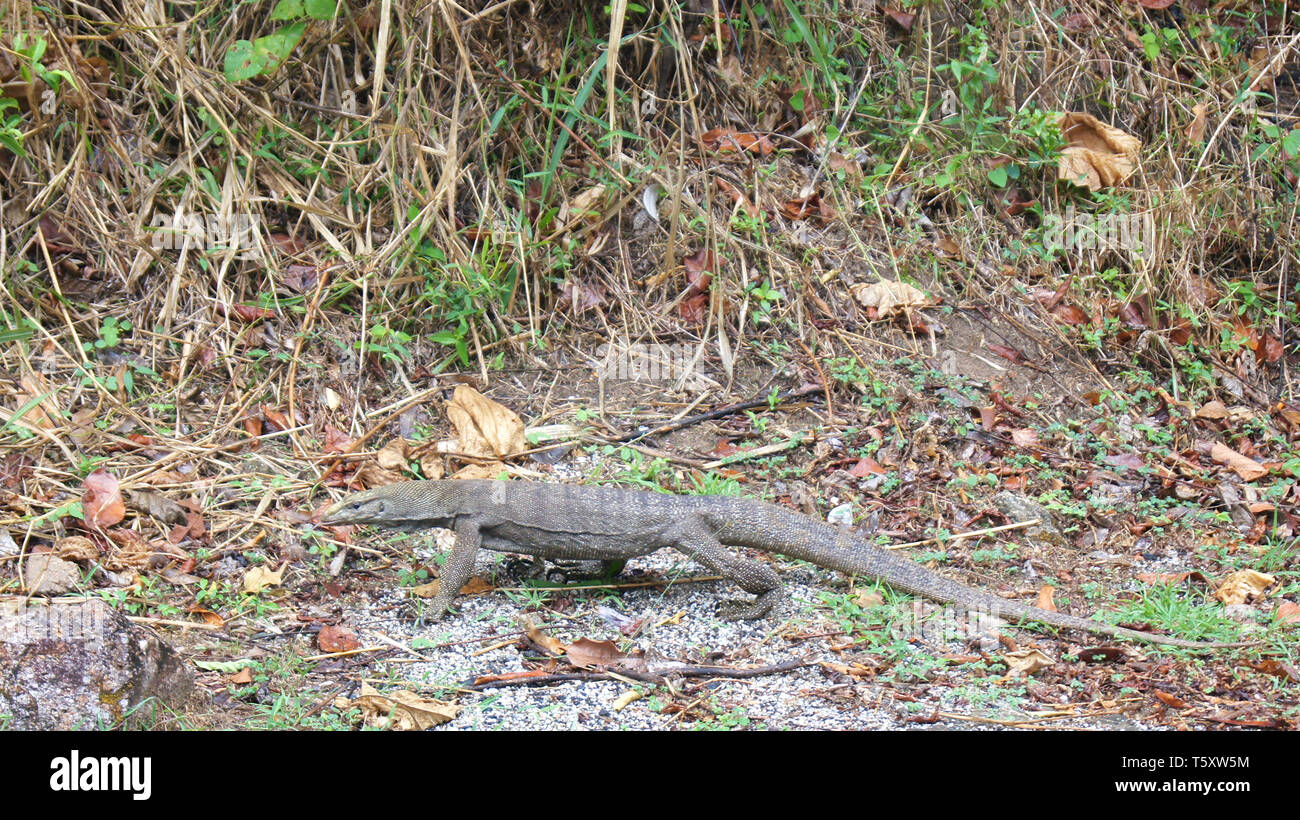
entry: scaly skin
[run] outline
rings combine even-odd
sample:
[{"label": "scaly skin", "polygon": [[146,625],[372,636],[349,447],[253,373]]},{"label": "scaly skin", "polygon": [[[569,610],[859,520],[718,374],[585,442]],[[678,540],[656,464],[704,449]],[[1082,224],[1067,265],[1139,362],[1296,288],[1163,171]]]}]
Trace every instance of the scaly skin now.
[{"label": "scaly skin", "polygon": [[397,483],[353,494],[328,508],[321,516],[324,524],[365,524],[407,530],[441,527],[455,530],[456,542],[441,574],[441,589],[433,601],[432,618],[440,618],[469,579],[479,547],[553,559],[620,561],[671,546],[757,596],[753,604],[734,614],[747,618],[764,617],[779,597],[780,580],[773,568],[736,555],[724,546],[749,547],[794,558],[846,573],[876,578],[900,590],[1019,623],[1031,621],[1135,641],[1199,649],[1239,647],[1255,644],[1201,642],[1151,634],[1025,605],[947,579],[914,562],[878,548],[852,534],[766,502],[727,496],[674,496],[645,491],[572,485],[480,480],[442,480]]}]

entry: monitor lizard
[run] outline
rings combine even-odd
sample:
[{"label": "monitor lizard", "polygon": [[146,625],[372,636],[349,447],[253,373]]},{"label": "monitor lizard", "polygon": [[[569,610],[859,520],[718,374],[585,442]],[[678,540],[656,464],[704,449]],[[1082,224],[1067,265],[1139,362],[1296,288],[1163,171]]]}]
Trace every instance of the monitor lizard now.
[{"label": "monitor lizard", "polygon": [[455,531],[454,545],[440,575],[440,589],[432,601],[431,619],[442,618],[470,577],[480,547],[550,559],[573,559],[618,562],[670,546],[756,596],[755,600],[728,613],[735,618],[763,618],[780,597],[780,578],[772,567],[737,555],[725,547],[748,547],[798,559],[841,572],[879,579],[893,588],[1018,623],[1030,621],[1130,640],[1201,649],[1249,646],[1254,644],[1200,642],[1143,632],[1031,606],[950,580],[904,557],[890,553],[853,534],[770,503],[739,497],[708,495],[672,495],[639,490],[513,481],[471,480],[432,480],[394,483],[349,495],[321,513],[322,524],[364,524],[406,530],[442,527]]}]

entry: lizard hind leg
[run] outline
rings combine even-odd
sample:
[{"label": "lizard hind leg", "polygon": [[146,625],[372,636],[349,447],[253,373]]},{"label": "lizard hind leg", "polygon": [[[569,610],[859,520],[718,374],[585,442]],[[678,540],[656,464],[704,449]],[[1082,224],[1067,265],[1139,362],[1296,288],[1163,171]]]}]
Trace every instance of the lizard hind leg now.
[{"label": "lizard hind leg", "polygon": [[780,598],[780,577],[771,567],[736,555],[722,545],[706,526],[695,521],[691,526],[682,527],[676,534],[673,547],[712,571],[733,581],[745,591],[756,596],[753,602],[738,601],[719,608],[719,614],[722,618],[751,620],[765,617]]}]

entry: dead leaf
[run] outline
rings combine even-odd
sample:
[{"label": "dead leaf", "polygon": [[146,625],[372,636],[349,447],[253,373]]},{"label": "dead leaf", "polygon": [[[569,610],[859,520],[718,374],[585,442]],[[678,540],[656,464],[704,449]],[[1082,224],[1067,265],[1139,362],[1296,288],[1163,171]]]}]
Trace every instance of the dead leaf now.
[{"label": "dead leaf", "polygon": [[461,452],[476,457],[502,458],[522,452],[526,449],[523,421],[513,411],[486,397],[470,386],[461,383],[456,389],[447,407],[447,415],[456,433]]},{"label": "dead leaf", "polygon": [[1243,481],[1252,481],[1266,475],[1269,471],[1256,461],[1243,455],[1224,444],[1216,442],[1211,449],[1210,455],[1214,460],[1231,468]]},{"label": "dead leaf", "polygon": [[1013,429],[1010,434],[1012,441],[1016,446],[1024,448],[1031,448],[1040,446],[1040,438],[1038,432],[1031,428]]},{"label": "dead leaf", "polygon": [[1290,601],[1284,601],[1278,607],[1276,613],[1276,621],[1280,624],[1295,624],[1300,623],[1300,606]]},{"label": "dead leaf", "polygon": [[930,303],[924,292],[902,281],[885,280],[870,284],[861,283],[851,286],[850,293],[864,307],[875,308],[878,318],[887,318],[895,312],[908,313],[914,308],[925,306]]},{"label": "dead leaf", "polygon": [[1026,677],[1044,668],[1051,666],[1056,662],[1043,652],[1035,649],[1025,649],[1012,652],[1003,653],[1000,658],[1008,665],[1008,675],[1015,677]]},{"label": "dead leaf", "polygon": [[527,617],[522,617],[520,620],[526,634],[530,640],[544,651],[554,657],[559,657],[565,655],[565,645],[557,639],[543,631]]},{"label": "dead leaf", "polygon": [[410,445],[405,439],[398,437],[391,440],[379,450],[376,456],[376,463],[383,469],[393,471],[400,471],[407,467],[410,450]]},{"label": "dead leaf", "polygon": [[82,498],[84,521],[94,528],[103,528],[112,526],[121,522],[125,515],[125,504],[122,499],[117,479],[106,470],[100,469],[88,474],[83,482],[85,489]]},{"label": "dead leaf", "polygon": [[243,591],[248,594],[257,594],[268,587],[273,586],[278,586],[282,584],[283,574],[288,565],[287,561],[277,570],[272,570],[265,566],[257,566],[248,570],[244,576],[243,583]]},{"label": "dead leaf", "polygon": [[429,452],[421,455],[419,462],[422,476],[428,480],[435,480],[443,478],[445,470],[442,456],[437,453]]},{"label": "dead leaf", "polygon": [[599,184],[580,193],[562,204],[556,219],[556,229],[561,230],[571,229],[600,215],[599,203],[605,192],[604,184]]},{"label": "dead leaf", "polygon": [[1228,417],[1228,410],[1224,404],[1217,400],[1211,400],[1200,407],[1195,414],[1197,418],[1213,420],[1220,420]]},{"label": "dead leaf", "polygon": [[392,470],[387,470],[373,463],[365,463],[358,468],[353,478],[368,488],[378,487],[405,481],[405,475]]},{"label": "dead leaf", "polygon": [[321,651],[326,653],[347,652],[360,648],[360,642],[353,631],[345,627],[334,625],[324,625],[317,636],[317,644]]},{"label": "dead leaf", "polygon": [[488,480],[499,479],[506,468],[505,464],[498,462],[491,462],[480,464],[471,464],[455,472],[450,478],[457,480],[473,480],[477,479]]},{"label": "dead leaf", "polygon": [[1250,570],[1240,570],[1232,573],[1223,580],[1213,593],[1215,597],[1226,605],[1239,604],[1244,603],[1248,600],[1262,595],[1265,590],[1277,580],[1272,576]]},{"label": "dead leaf", "polygon": [[1062,152],[1058,165],[1058,178],[1095,191],[1121,184],[1134,172],[1142,144],[1140,140],[1114,127],[1101,122],[1089,113],[1071,112],[1061,116],[1060,129],[1068,144]]},{"label": "dead leaf", "polygon": [[746,151],[765,156],[770,155],[775,149],[771,141],[764,135],[751,132],[741,132],[734,129],[713,129],[700,135],[700,141],[704,149],[721,153]]},{"label": "dead leaf", "polygon": [[129,496],[133,507],[139,511],[162,522],[176,526],[189,524],[186,510],[176,502],[158,493],[140,490],[131,490]]},{"label": "dead leaf", "polygon": [[[19,381],[21,388],[15,398],[15,410],[39,396],[45,397],[33,405],[21,419],[27,424],[47,430],[56,426],[56,419],[62,418],[57,405],[53,400],[52,391],[42,373],[32,372],[23,375]],[[93,410],[90,419],[94,419]]]},{"label": "dead leaf", "polygon": [[1199,144],[1204,141],[1207,124],[1206,118],[1207,112],[1207,106],[1203,103],[1198,103],[1192,108],[1193,119],[1185,131],[1186,136],[1189,141],[1194,144]]},{"label": "dead leaf", "polygon": [[626,659],[627,655],[619,650],[613,642],[605,640],[597,641],[582,637],[572,643],[567,649],[567,659],[575,666],[581,668],[589,668],[597,666],[608,666]]},{"label": "dead leaf", "polygon": [[399,690],[383,695],[367,683],[363,683],[360,697],[347,703],[345,708],[359,708],[367,724],[373,727],[408,731],[423,730],[448,722],[456,717],[461,708],[455,704],[424,698],[407,690]]},{"label": "dead leaf", "polygon": [[100,556],[100,551],[90,539],[83,536],[69,536],[58,540],[53,547],[53,553],[59,557],[70,561],[83,560],[97,560]]},{"label": "dead leaf", "polygon": [[1054,596],[1055,588],[1051,586],[1045,585],[1040,588],[1036,603],[1038,608],[1053,612],[1057,611],[1054,601]]}]

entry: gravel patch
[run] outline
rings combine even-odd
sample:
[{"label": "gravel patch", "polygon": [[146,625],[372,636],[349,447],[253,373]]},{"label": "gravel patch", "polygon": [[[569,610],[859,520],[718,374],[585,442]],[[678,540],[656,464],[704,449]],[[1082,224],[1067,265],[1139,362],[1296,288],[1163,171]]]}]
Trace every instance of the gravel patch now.
[{"label": "gravel patch", "polygon": [[[377,633],[419,652],[423,659],[399,655],[371,666],[371,675],[431,696],[456,700],[462,709],[457,718],[436,730],[482,729],[535,730],[790,729],[939,729],[978,730],[1013,728],[1017,723],[1105,727],[1105,719],[1035,720],[1034,708],[1053,716],[1051,704],[1039,704],[1024,695],[1025,682],[944,662],[939,654],[971,655],[968,643],[914,645],[905,660],[889,669],[889,680],[853,677],[819,664],[753,678],[676,678],[672,690],[619,680],[502,686],[478,692],[457,690],[484,675],[507,675],[538,668],[539,653],[514,637],[524,616],[536,623],[554,625],[547,633],[566,644],[581,637],[613,641],[625,650],[642,650],[681,662],[748,668],[804,659],[844,667],[873,661],[862,649],[834,645],[847,642],[818,606],[820,592],[846,590],[846,579],[829,570],[777,559],[788,596],[770,616],[758,621],[730,621],[715,615],[718,605],[745,595],[730,582],[716,581],[617,590],[614,596],[578,592],[572,610],[561,615],[545,610],[527,612],[518,599],[500,590],[457,598],[460,613],[420,627],[413,623],[401,591],[391,587],[347,621],[366,641]],[[616,583],[708,575],[707,571],[668,549],[632,560]],[[630,642],[596,610],[604,606],[647,624]],[[501,571],[501,554],[484,552],[475,573],[487,578]],[[635,689],[645,694],[619,710],[617,703]],[[556,672],[574,671],[562,662]]]}]

